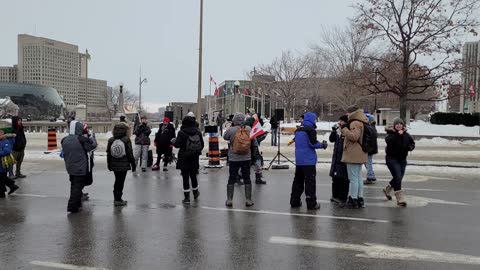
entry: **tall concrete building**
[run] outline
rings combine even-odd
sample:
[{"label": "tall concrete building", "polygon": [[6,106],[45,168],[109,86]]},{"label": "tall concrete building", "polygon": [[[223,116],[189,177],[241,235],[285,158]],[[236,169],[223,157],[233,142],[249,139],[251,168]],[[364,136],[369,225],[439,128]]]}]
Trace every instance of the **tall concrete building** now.
[{"label": "tall concrete building", "polygon": [[72,107],[78,105],[78,80],[80,73],[80,56],[77,45],[70,44],[46,38],[33,36],[24,34],[18,35],[18,81],[21,83],[28,83],[52,87],[56,89],[68,107]]},{"label": "tall concrete building", "polygon": [[[464,44],[463,51],[463,57],[464,71],[462,75],[463,87],[463,92],[461,96],[460,105],[460,112],[480,112],[480,45],[480,41],[478,42],[468,42]],[[474,95],[471,90],[473,89]]]},{"label": "tall concrete building", "polygon": [[[78,90],[78,104],[87,104],[89,112],[96,112],[105,111],[107,107],[107,103],[106,101],[108,96],[107,93],[107,81],[88,78],[88,87],[86,92],[85,85],[85,81],[86,81],[85,77],[79,77],[78,82],[79,83]],[[88,90],[87,102],[85,98],[85,95]]]},{"label": "tall concrete building", "polygon": [[12,67],[0,67],[0,82],[17,82],[17,67],[16,65]]}]

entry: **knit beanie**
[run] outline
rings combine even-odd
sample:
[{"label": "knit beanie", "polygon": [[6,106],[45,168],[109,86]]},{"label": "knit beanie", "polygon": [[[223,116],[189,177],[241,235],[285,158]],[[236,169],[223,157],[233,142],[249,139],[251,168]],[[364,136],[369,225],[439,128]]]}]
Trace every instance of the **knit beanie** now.
[{"label": "knit beanie", "polygon": [[393,123],[394,125],[394,126],[398,124],[402,124],[404,127],[405,125],[404,121],[400,118],[395,118]]}]

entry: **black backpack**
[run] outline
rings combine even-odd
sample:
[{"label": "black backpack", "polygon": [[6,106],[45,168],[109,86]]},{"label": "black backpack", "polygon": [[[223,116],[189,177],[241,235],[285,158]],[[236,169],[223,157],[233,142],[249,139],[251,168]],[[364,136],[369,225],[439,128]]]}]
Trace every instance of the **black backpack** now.
[{"label": "black backpack", "polygon": [[373,155],[378,153],[377,134],[375,127],[369,124],[363,123],[364,129],[363,133],[362,146],[362,150],[370,155]]},{"label": "black backpack", "polygon": [[192,157],[199,156],[201,153],[202,148],[201,139],[199,135],[198,134],[194,134],[196,135],[188,136],[186,145],[185,154],[186,157]]}]

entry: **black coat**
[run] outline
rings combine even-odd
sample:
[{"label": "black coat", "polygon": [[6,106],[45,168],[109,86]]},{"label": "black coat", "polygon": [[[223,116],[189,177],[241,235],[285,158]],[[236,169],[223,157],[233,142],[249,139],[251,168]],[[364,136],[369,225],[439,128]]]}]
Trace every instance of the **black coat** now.
[{"label": "black coat", "polygon": [[175,133],[175,129],[173,125],[169,123],[165,128],[163,131],[163,128],[164,124],[163,123],[159,125],[159,129],[155,136],[155,140],[154,141],[156,144],[157,152],[161,149],[167,149],[169,148],[171,144],[171,140],[176,137]]},{"label": "black coat", "polygon": [[330,173],[330,177],[334,177],[339,178],[348,179],[348,177],[347,168],[345,163],[341,162],[343,153],[343,150],[344,138],[335,131],[331,133],[329,137],[329,142],[334,143],[334,147],[332,159]]},{"label": "black coat", "polygon": [[185,154],[188,137],[191,136],[198,135],[201,139],[202,150],[204,147],[204,143],[202,135],[200,131],[197,127],[185,127],[180,130],[173,146],[180,149],[178,153],[178,159],[176,168],[179,170],[185,170],[192,171],[200,169],[199,160],[199,155],[192,157],[186,157]]},{"label": "black coat", "polygon": [[135,142],[135,144],[140,145],[150,145],[150,140],[149,135],[151,134],[151,130],[150,127],[145,124],[140,124],[135,130],[134,134],[136,135]]},{"label": "black coat", "polygon": [[405,132],[401,135],[397,132],[392,129],[386,129],[387,135],[385,139],[387,145],[386,148],[386,158],[392,158],[398,160],[402,160],[400,161],[406,160],[409,151],[413,151],[415,148],[415,143],[411,135]]},{"label": "black coat", "polygon": [[16,134],[15,143],[13,147],[13,151],[18,151],[20,152],[25,150],[27,142],[25,134],[23,125],[22,125],[18,123],[20,117],[14,116],[12,118],[12,125],[13,133],[15,133]]},{"label": "black coat", "polygon": [[[118,124],[114,126],[113,133],[113,137],[108,140],[107,151],[107,163],[109,171],[127,171],[131,169],[131,168],[135,168],[135,161],[133,153],[132,144],[130,139],[127,135],[128,128],[122,124]],[[121,158],[115,158],[111,156],[111,145],[116,139],[120,139],[124,142],[125,146],[126,155]]]}]

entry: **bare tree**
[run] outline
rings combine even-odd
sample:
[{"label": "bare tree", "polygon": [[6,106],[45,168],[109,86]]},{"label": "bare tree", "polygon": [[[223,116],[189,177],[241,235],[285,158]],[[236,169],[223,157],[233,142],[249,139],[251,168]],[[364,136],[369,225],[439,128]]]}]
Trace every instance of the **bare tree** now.
[{"label": "bare tree", "polygon": [[369,32],[361,30],[353,24],[349,24],[348,26],[340,27],[323,28],[322,31],[320,44],[311,46],[316,56],[315,60],[319,63],[316,68],[322,70],[316,72],[329,78],[328,83],[329,90],[326,97],[335,107],[344,111],[349,107],[353,105],[360,105],[363,100],[368,99],[367,95],[371,94],[363,88],[358,86],[355,82],[358,78],[357,74],[365,65],[364,58],[368,53],[368,48],[371,42],[372,38]]},{"label": "bare tree", "polygon": [[259,66],[258,72],[262,75],[267,75],[274,76],[276,81],[274,87],[283,100],[287,119],[293,116],[293,108],[297,97],[305,87],[308,82],[307,78],[312,75],[309,66],[311,60],[309,56],[296,55],[290,51],[287,51],[282,53],[281,57],[275,59],[271,64]]},{"label": "bare tree", "polygon": [[[119,87],[114,87],[116,88],[109,88],[105,91],[104,95],[105,105],[107,109],[107,113],[110,118],[114,117],[119,110],[120,112],[120,108],[118,108],[120,91]],[[135,94],[130,92],[129,90],[124,87],[123,93],[124,99],[124,106],[133,107],[131,108],[138,109],[139,99],[138,95]]]},{"label": "bare tree", "polygon": [[[405,119],[409,101],[438,100],[438,96],[430,98],[422,96],[428,89],[442,85],[449,84],[455,74],[461,72],[461,60],[459,59],[462,43],[461,39],[467,32],[477,36],[476,28],[479,26],[474,13],[478,9],[480,0],[364,0],[354,6],[357,12],[355,20],[358,26],[374,35],[377,41],[376,46],[377,50],[388,52],[391,57],[370,57],[372,64],[378,66],[378,81],[374,81],[371,76],[364,76],[366,83],[362,86],[373,93],[393,93],[399,97],[401,119]],[[386,74],[392,66],[401,68],[397,77],[387,76]],[[422,72],[417,72],[418,68],[422,68]]]}]

